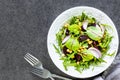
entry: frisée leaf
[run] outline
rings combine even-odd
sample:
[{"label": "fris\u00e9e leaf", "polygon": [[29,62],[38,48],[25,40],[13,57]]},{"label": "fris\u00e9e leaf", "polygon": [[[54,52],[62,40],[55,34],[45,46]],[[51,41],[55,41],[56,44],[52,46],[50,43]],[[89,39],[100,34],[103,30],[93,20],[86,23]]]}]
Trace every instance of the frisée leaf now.
[{"label": "fris\u00e9e leaf", "polygon": [[72,24],[74,25],[70,25],[68,28],[68,29],[70,32],[71,33],[75,33],[73,34],[78,35],[80,32],[80,27],[76,24]]}]

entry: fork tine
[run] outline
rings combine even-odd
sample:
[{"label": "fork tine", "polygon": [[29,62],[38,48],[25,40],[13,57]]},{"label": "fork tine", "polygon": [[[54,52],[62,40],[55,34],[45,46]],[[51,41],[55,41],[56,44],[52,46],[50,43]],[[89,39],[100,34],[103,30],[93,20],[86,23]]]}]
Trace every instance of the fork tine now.
[{"label": "fork tine", "polygon": [[34,61],[30,56],[25,57],[34,64],[33,65],[37,64],[36,63],[36,61]]},{"label": "fork tine", "polygon": [[28,57],[27,53],[24,57],[24,59],[28,62],[33,66],[34,65],[33,61],[30,61],[32,60]]},{"label": "fork tine", "polygon": [[34,62],[28,57],[24,57],[25,60],[33,66],[34,66]]},{"label": "fork tine", "polygon": [[26,56],[33,60],[35,62],[39,62],[39,60],[35,57],[32,55],[28,53],[27,52]]},{"label": "fork tine", "polygon": [[26,59],[33,67],[37,62],[38,64],[39,60],[30,54],[28,52],[24,57],[25,61]]},{"label": "fork tine", "polygon": [[34,60],[34,61],[39,62],[39,60],[35,57],[29,53],[26,54]]},{"label": "fork tine", "polygon": [[34,63],[34,62],[28,54],[28,53],[23,57],[25,58],[33,63]]}]

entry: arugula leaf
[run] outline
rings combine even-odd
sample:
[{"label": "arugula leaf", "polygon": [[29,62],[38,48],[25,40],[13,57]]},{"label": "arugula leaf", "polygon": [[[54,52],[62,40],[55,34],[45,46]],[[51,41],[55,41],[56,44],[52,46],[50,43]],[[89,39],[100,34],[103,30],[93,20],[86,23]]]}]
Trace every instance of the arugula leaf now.
[{"label": "arugula leaf", "polygon": [[86,42],[85,41],[83,45],[82,43],[82,47],[87,48],[88,48],[88,43]]},{"label": "arugula leaf", "polygon": [[80,64],[75,66],[77,71],[81,73],[82,73],[83,70],[88,69],[90,65],[89,62],[85,61],[87,62],[80,62]]},{"label": "arugula leaf", "polygon": [[111,29],[113,33],[113,27],[107,24],[100,24],[103,26],[108,30],[110,31]]},{"label": "arugula leaf", "polygon": [[68,61],[64,60],[63,65],[66,71],[68,70],[67,67],[67,65]]},{"label": "arugula leaf", "polygon": [[116,50],[114,52],[106,54],[106,55],[111,56],[113,56],[115,54]]},{"label": "arugula leaf", "polygon": [[80,20],[81,22],[87,19],[88,17],[83,11],[81,17],[80,15]]},{"label": "arugula leaf", "polygon": [[56,47],[54,43],[53,45],[56,51],[60,56],[61,54],[59,48]]},{"label": "arugula leaf", "polygon": [[77,71],[81,73],[82,73],[83,69],[82,71],[82,66],[78,65],[76,66],[75,66]]},{"label": "arugula leaf", "polygon": [[88,19],[87,19],[89,23],[95,23],[96,21],[96,19],[94,18],[88,17]]},{"label": "arugula leaf", "polygon": [[58,45],[60,48],[61,50],[62,48],[62,39],[64,35],[64,28],[60,29],[60,31],[56,34],[56,38],[58,43]]},{"label": "arugula leaf", "polygon": [[77,17],[73,16],[75,17],[72,17],[70,21],[70,25],[75,24],[76,24]]},{"label": "arugula leaf", "polygon": [[105,33],[104,38],[103,38],[101,43],[98,45],[102,48],[104,48],[108,47],[113,37],[111,36],[105,31]]},{"label": "arugula leaf", "polygon": [[71,61],[67,59],[65,59],[63,63],[64,67],[66,71],[68,70],[67,67],[70,66],[76,66],[77,65],[75,61]]},{"label": "arugula leaf", "polygon": [[106,63],[106,61],[101,58],[97,59],[99,61],[97,62],[101,62],[99,63],[104,62]]},{"label": "arugula leaf", "polygon": [[70,54],[69,53],[67,58],[69,61],[71,57],[72,58],[76,53],[74,52]]}]

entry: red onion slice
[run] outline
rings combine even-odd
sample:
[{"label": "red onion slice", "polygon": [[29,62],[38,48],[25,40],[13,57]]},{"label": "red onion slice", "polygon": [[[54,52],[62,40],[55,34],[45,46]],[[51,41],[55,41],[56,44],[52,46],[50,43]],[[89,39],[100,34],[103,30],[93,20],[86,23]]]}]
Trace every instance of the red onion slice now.
[{"label": "red onion slice", "polygon": [[63,39],[62,44],[63,44],[70,38],[70,34],[69,36],[67,36]]},{"label": "red onion slice", "polygon": [[83,29],[86,30],[88,25],[88,21],[84,21],[83,24]]},{"label": "red onion slice", "polygon": [[94,57],[99,58],[102,56],[101,52],[97,49],[92,47],[91,46],[88,50],[92,53]]},{"label": "red onion slice", "polygon": [[101,30],[100,26],[97,24],[96,27],[97,28]]}]

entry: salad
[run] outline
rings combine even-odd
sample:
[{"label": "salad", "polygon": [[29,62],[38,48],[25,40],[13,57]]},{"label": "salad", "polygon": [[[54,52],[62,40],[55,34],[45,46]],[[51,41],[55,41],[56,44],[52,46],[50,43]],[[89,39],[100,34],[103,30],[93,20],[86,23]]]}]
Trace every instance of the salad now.
[{"label": "salad", "polygon": [[67,70],[69,66],[74,66],[77,71],[81,72],[86,69],[89,69],[90,66],[96,66],[103,62],[106,62],[103,59],[103,57],[107,55],[107,52],[110,46],[110,43],[113,37],[110,34],[107,30],[107,27],[112,28],[107,24],[103,24],[97,21],[94,17],[86,15],[83,11],[82,14],[79,16],[74,16],[69,20],[65,23],[65,24],[59,31],[56,35],[57,43],[59,45],[53,45],[56,50],[56,52],[60,54],[60,59],[63,60],[63,65],[65,68],[65,70]]}]

